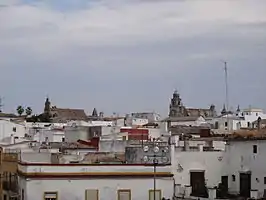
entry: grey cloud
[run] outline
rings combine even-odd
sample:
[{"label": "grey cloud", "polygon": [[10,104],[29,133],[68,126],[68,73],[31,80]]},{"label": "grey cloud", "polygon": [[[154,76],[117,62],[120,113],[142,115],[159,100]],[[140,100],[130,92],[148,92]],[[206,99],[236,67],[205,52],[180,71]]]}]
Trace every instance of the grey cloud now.
[{"label": "grey cloud", "polygon": [[[24,8],[37,17],[31,22],[27,21],[18,21],[20,14],[0,26],[0,63],[2,68],[0,86],[7,110],[12,110],[20,103],[32,105],[36,111],[41,111],[44,98],[48,94],[57,105],[68,107],[83,107],[90,112],[94,106],[108,113],[115,111],[122,113],[130,111],[153,110],[166,114],[171,93],[175,88],[180,91],[185,104],[193,107],[206,107],[213,103],[221,107],[224,101],[224,81],[223,66],[219,59],[227,59],[229,67],[230,87],[230,104],[236,107],[238,103],[244,107],[250,105],[265,107],[266,96],[263,92],[265,83],[264,75],[266,71],[265,65],[266,39],[266,17],[260,10],[266,4],[256,5],[259,1],[247,5],[241,15],[252,5],[253,11],[249,11],[246,17],[242,18],[234,14],[234,9],[239,15],[238,3],[220,3],[221,10],[230,7],[229,11],[222,16],[211,13],[201,15],[203,7],[199,4],[201,12],[191,3],[170,1],[167,3],[157,2],[155,6],[152,1],[141,3],[135,2],[132,8],[117,1],[113,8],[104,6],[104,2],[99,6],[94,3],[92,10],[78,10],[63,14],[43,7],[16,7],[22,14]],[[187,9],[189,14],[184,14],[186,10],[181,12],[175,11],[172,7],[177,4]],[[5,10],[5,17],[14,12]],[[29,20],[31,15],[26,15],[21,19]],[[160,11],[161,7],[165,12]],[[168,7],[170,12],[166,11]]]}]

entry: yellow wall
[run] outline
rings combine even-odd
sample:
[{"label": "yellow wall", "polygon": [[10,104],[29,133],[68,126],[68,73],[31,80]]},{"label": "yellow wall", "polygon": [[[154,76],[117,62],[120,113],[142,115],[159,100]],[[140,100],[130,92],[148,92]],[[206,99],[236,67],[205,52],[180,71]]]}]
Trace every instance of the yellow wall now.
[{"label": "yellow wall", "polygon": [[4,153],[3,154],[2,149],[0,149],[0,174],[2,178],[1,177],[0,184],[0,200],[4,199],[3,198],[3,186],[4,176],[3,177],[4,172],[11,173],[17,173],[17,169],[18,165],[17,163],[18,159],[18,154],[16,153]]}]

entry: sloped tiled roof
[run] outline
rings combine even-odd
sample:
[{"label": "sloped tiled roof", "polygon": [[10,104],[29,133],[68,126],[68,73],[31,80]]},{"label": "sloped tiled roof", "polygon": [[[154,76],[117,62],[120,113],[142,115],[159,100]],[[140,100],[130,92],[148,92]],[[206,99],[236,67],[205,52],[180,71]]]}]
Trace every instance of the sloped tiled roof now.
[{"label": "sloped tiled roof", "polygon": [[0,116],[0,117],[11,118],[17,118],[18,116],[12,113],[2,113],[1,111]]},{"label": "sloped tiled roof", "polygon": [[227,136],[226,139],[231,140],[241,140],[239,141],[246,140],[265,140],[266,138],[266,129],[254,130],[255,129],[251,130],[242,130],[234,132],[234,133]]},{"label": "sloped tiled roof", "polygon": [[53,121],[58,121],[62,122],[70,120],[82,120],[86,121],[87,119],[87,117],[84,110],[82,109],[73,109],[57,108],[53,108],[52,107],[51,112],[55,114],[54,115],[53,117],[52,115]]},{"label": "sloped tiled roof", "polygon": [[163,122],[167,121],[176,122],[184,122],[191,121],[195,121],[201,116],[187,116],[185,117],[169,117],[161,121],[163,121]]}]

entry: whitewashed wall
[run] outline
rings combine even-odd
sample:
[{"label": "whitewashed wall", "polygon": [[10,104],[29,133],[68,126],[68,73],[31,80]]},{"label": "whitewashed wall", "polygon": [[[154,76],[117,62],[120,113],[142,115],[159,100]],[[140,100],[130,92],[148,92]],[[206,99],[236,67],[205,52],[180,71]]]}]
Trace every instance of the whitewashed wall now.
[{"label": "whitewashed wall", "polygon": [[[223,130],[230,130],[230,131],[234,130],[238,130],[240,129],[242,125],[245,120],[243,119],[241,119],[231,115],[229,115],[227,120],[227,116],[224,116],[212,119],[209,123],[213,125],[214,127],[217,122],[218,124],[218,129]],[[224,125],[227,123],[227,126]]]},{"label": "whitewashed wall", "polygon": [[68,142],[75,142],[80,139],[83,140],[87,140],[88,138],[88,127],[84,126],[79,126],[77,127],[65,127],[65,141]]},{"label": "whitewashed wall", "polygon": [[171,126],[179,125],[190,126],[198,126],[206,124],[206,120],[202,117],[200,117],[196,120],[192,121],[184,121],[170,122],[171,124]]},{"label": "whitewashed wall", "polygon": [[[225,164],[226,172],[224,175],[228,175],[229,184],[229,188],[231,192],[235,193],[239,193],[240,188],[239,175],[240,172],[244,172],[251,171],[251,189],[258,189],[260,196],[262,196],[265,188],[264,179],[266,176],[266,140],[258,140],[256,141],[232,142],[226,146],[226,155],[227,159]],[[256,154],[253,153],[253,145],[257,145],[258,153]],[[235,175],[235,181],[232,180],[232,175]]]},{"label": "whitewashed wall", "polygon": [[[153,189],[153,178],[114,178],[110,179],[106,178],[72,179],[26,179],[20,178],[20,188],[24,190],[26,200],[43,200],[43,192],[53,192],[57,191],[60,200],[70,199],[81,200],[85,200],[85,189],[99,189],[99,199],[104,200],[117,199],[117,189],[131,189],[132,200],[149,199],[149,190]],[[64,172],[118,172],[153,172],[153,166],[130,166],[126,165],[122,166],[23,166],[19,165],[18,167],[20,171],[27,172],[53,172],[57,173]],[[156,189],[162,189],[162,195],[167,198],[171,198],[173,195],[174,182],[172,177],[167,178],[156,178]],[[166,166],[164,167],[157,167],[158,172],[171,172],[171,166]]]},{"label": "whitewashed wall", "polygon": [[223,160],[219,160],[224,157],[223,154],[225,152],[176,152],[173,161],[173,172],[176,184],[186,185],[190,185],[190,171],[193,170],[204,170],[205,172],[205,177],[207,186],[213,187],[214,186],[218,186],[219,183],[221,179],[221,175],[223,171]]},{"label": "whitewashed wall", "polygon": [[[131,189],[131,200],[149,200],[149,190],[153,188],[153,178],[131,179],[90,179],[84,180],[66,180],[45,180],[41,179],[37,180],[29,179],[31,180],[20,179],[20,185],[21,189],[24,189],[25,197],[24,199],[31,200],[43,200],[43,196],[44,192],[53,192],[58,191],[59,200],[85,200],[85,189],[99,189],[99,200],[117,200],[117,190],[122,189]],[[173,178],[162,178],[164,179],[157,178],[156,181],[157,185],[156,189],[162,189],[162,195],[167,198],[171,198],[173,195]]]},{"label": "whitewashed wall", "polygon": [[[191,140],[187,141],[189,146],[192,147],[198,147],[200,145],[204,145],[202,146],[208,147],[209,145],[207,141],[201,140]],[[218,141],[212,141],[212,144],[215,150],[225,151],[223,150],[225,150],[225,146],[226,142],[224,141],[220,141],[216,140]],[[184,144],[184,141],[179,141],[181,140],[177,141],[176,145],[178,146],[182,146],[183,148]]]},{"label": "whitewashed wall", "polygon": [[26,129],[24,125],[19,124],[15,123],[5,120],[0,120],[0,141],[4,139],[5,138],[9,137],[13,134],[15,136],[20,137],[24,137],[26,132]]},{"label": "whitewashed wall", "polygon": [[158,128],[159,129],[155,128],[148,128],[149,132],[149,137],[152,138],[157,138],[161,137],[162,133],[160,129]]},{"label": "whitewashed wall", "polygon": [[46,138],[48,138],[48,142],[62,142],[62,140],[65,136],[65,135],[64,131],[58,130],[44,130],[42,134],[40,134],[40,142],[45,142],[46,140]]},{"label": "whitewashed wall", "polygon": [[249,123],[251,128],[252,125],[252,122],[256,121],[259,118],[257,117],[261,117],[261,119],[266,119],[266,114],[264,114],[262,109],[244,109],[240,114],[239,112],[239,116],[243,116],[245,119],[245,120],[241,122],[241,127],[247,128],[248,126]]}]

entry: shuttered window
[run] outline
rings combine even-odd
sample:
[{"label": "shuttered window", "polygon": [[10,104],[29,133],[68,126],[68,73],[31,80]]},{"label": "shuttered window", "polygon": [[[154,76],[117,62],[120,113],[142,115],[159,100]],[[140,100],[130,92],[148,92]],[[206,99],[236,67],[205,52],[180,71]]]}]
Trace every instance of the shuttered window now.
[{"label": "shuttered window", "polygon": [[127,190],[123,189],[125,190],[118,190],[118,200],[131,200],[131,190]]},{"label": "shuttered window", "polygon": [[[162,196],[161,198],[161,190],[155,190],[155,200],[161,200]],[[149,190],[149,200],[154,200],[154,190]]]},{"label": "shuttered window", "polygon": [[99,195],[98,189],[87,189],[85,192],[85,200],[98,200],[99,198],[98,197],[98,193]]},{"label": "shuttered window", "polygon": [[44,200],[57,200],[58,198],[58,193],[56,192],[45,192],[44,195]]}]

